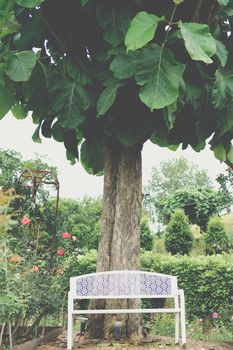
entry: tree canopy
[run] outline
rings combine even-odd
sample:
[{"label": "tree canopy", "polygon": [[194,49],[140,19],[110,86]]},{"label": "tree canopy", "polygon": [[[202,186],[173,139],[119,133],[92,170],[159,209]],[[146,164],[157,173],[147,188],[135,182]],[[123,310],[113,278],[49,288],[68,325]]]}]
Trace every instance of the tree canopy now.
[{"label": "tree canopy", "polygon": [[106,150],[106,146],[110,143],[120,147],[136,145],[140,148],[146,140],[150,139],[153,143],[175,149],[181,144],[184,149],[190,144],[197,152],[205,147],[206,139],[212,136],[210,143],[216,157],[222,161],[233,163],[233,149],[231,145],[233,125],[233,47],[232,43],[233,7],[233,0],[145,0],[99,0],[10,0],[0,2],[0,119],[10,110],[17,119],[23,119],[31,110],[33,122],[37,125],[33,137],[34,141],[41,142],[41,134],[45,137],[52,137],[66,146],[67,158],[73,162],[79,158],[78,144],[81,145],[81,162],[88,172],[97,174],[103,172]]},{"label": "tree canopy", "polygon": [[152,197],[166,197],[172,194],[176,191],[182,189],[190,187],[201,187],[210,188],[212,184],[210,178],[207,173],[207,171],[201,168],[196,164],[195,164],[182,157],[176,159],[168,160],[161,162],[158,167],[153,166],[151,173],[151,178],[145,188],[144,192]]},{"label": "tree canopy", "polygon": [[[171,212],[176,208],[181,208],[192,203],[192,212],[198,201],[200,207],[199,199],[202,203],[203,200],[209,201],[209,191],[206,189],[210,189],[212,185],[210,177],[208,175],[206,170],[202,169],[197,165],[190,162],[183,157],[178,158],[161,162],[159,166],[152,168],[151,177],[147,185],[144,189],[144,205],[150,213],[151,219],[153,221],[157,220],[160,222],[166,223],[170,218]],[[190,206],[188,212],[185,210],[187,216],[191,208]],[[191,217],[188,218],[193,221]]]},{"label": "tree canopy", "polygon": [[172,214],[175,210],[179,208],[183,209],[188,218],[191,223],[200,226],[201,230],[205,229],[208,221],[211,216],[220,212],[221,208],[221,204],[222,196],[216,191],[212,189],[208,188],[187,188],[185,189],[181,189],[176,191],[164,200],[159,200],[155,201],[155,205],[157,208],[159,215],[158,220],[164,224],[166,224],[170,219]]}]

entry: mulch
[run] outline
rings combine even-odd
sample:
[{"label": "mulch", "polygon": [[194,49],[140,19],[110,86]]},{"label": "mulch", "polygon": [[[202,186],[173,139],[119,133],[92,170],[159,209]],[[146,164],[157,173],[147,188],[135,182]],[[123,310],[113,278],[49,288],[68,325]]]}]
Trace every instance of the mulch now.
[{"label": "mulch", "polygon": [[[174,338],[168,337],[155,337],[144,341],[139,344],[132,344],[121,341],[121,342],[102,341],[98,340],[89,341],[85,340],[86,341],[77,342],[78,339],[76,338],[74,343],[73,350],[83,349],[84,350],[120,350],[118,349],[127,350],[144,350],[142,349],[151,350],[181,350],[182,346],[174,345]],[[217,343],[188,340],[187,345],[187,350],[233,350],[233,343],[226,343],[222,342]],[[43,345],[36,348],[36,350],[61,350],[66,349],[67,345],[66,340],[66,336],[63,334],[61,334],[56,341],[47,345]]]}]

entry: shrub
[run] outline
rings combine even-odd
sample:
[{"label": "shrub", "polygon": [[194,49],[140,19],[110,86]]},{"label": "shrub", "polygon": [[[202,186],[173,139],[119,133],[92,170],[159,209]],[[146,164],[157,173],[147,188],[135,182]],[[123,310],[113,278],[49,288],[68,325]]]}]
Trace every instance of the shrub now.
[{"label": "shrub", "polygon": [[149,252],[145,252],[142,256],[141,262],[142,270],[151,271],[173,275],[178,277],[178,281],[179,287],[184,289],[185,295],[187,316],[190,321],[197,318],[209,319],[211,322],[211,316],[213,312],[219,312],[219,318],[223,319],[225,314],[232,313],[233,303],[232,297],[233,295],[233,281],[232,277],[233,273],[233,267],[232,258],[227,255],[209,256],[195,257],[163,255],[156,254]]},{"label": "shrub", "polygon": [[147,250],[152,250],[153,248],[153,237],[150,230],[148,217],[144,215],[141,219],[141,229],[140,246],[141,248]]},{"label": "shrub", "polygon": [[189,223],[187,217],[182,209],[176,209],[172,215],[170,221],[167,226],[165,234],[165,246],[168,252],[174,255],[175,254],[180,253],[181,255],[188,254],[192,250],[193,244],[193,237]]},{"label": "shrub", "polygon": [[204,235],[204,247],[206,254],[211,255],[216,254],[220,254],[224,252],[228,252],[230,246],[228,237],[222,221],[220,217],[216,216],[213,216],[209,221],[207,227],[207,231]]}]

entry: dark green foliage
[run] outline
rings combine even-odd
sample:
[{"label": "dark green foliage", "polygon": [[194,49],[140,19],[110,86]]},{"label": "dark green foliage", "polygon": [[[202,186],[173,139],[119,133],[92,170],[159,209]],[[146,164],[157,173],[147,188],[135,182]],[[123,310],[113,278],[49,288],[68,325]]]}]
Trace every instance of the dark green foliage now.
[{"label": "dark green foliage", "polygon": [[[33,137],[34,142],[41,142],[40,133],[45,137],[51,137],[63,143],[67,150],[67,158],[72,162],[79,158],[88,172],[97,174],[102,172],[107,147],[111,142],[118,148],[131,145],[142,147],[143,143],[150,138],[155,144],[176,149],[180,143],[184,149],[189,145],[198,151],[204,148],[206,140],[212,135],[211,148],[218,159],[232,163],[231,131],[233,126],[232,117],[232,101],[233,93],[231,32],[233,27],[232,13],[233,5],[231,1],[161,0],[140,1],[136,0],[102,0],[98,1],[78,0],[10,0],[0,2],[0,120],[10,109],[18,120],[24,118],[29,110],[33,112],[33,120],[38,124]],[[79,143],[85,141],[80,157],[78,147]],[[57,123],[55,128],[53,123],[54,119]]]},{"label": "dark green foliage", "polygon": [[145,250],[152,250],[153,248],[153,237],[150,230],[148,217],[144,215],[141,219],[141,232],[140,247]]},{"label": "dark green foliage", "polygon": [[154,271],[162,273],[174,275],[178,277],[179,286],[184,289],[186,301],[186,310],[188,319],[191,320],[195,318],[206,318],[210,319],[212,311],[219,312],[221,318],[221,311],[230,310],[233,306],[232,300],[233,290],[233,281],[232,277],[233,273],[233,266],[231,257],[227,255],[226,256],[208,257],[177,257],[160,255],[149,252],[145,252],[142,256],[142,269],[150,271]]},{"label": "dark green foliage", "polygon": [[213,216],[209,221],[207,227],[207,231],[204,235],[204,247],[206,254],[211,255],[216,254],[220,254],[224,252],[229,252],[230,244],[228,236],[224,227],[224,225],[220,217],[216,216]]},{"label": "dark green foliage", "polygon": [[182,208],[192,224],[197,224],[202,230],[205,229],[208,221],[211,216],[219,212],[221,207],[221,195],[217,191],[207,188],[203,187],[201,188],[193,188],[181,189],[177,191],[170,195],[167,199],[163,200],[158,200],[155,204],[159,209],[160,215],[160,219],[163,223],[167,223],[169,220],[172,212],[177,208]]},{"label": "dark green foliage", "polygon": [[183,254],[181,255],[188,254],[192,250],[193,244],[193,237],[189,223],[188,219],[183,210],[177,208],[172,215],[171,219],[166,228],[165,235],[165,246],[167,251],[173,254]]}]

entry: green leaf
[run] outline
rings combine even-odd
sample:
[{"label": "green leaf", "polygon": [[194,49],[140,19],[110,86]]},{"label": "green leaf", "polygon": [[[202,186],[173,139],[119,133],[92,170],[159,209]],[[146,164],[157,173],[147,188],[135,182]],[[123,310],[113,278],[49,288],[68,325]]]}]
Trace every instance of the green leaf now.
[{"label": "green leaf", "polygon": [[82,144],[81,149],[81,162],[86,171],[90,174],[98,175],[102,175],[102,174],[104,167],[106,154],[106,150],[105,146],[103,142],[100,142],[96,144],[93,144],[89,143],[85,140]]},{"label": "green leaf", "polygon": [[89,0],[80,0],[81,5],[84,6],[87,4],[88,4]]},{"label": "green leaf", "polygon": [[63,79],[57,82],[56,85],[50,87],[50,91],[54,93],[53,106],[53,110],[57,115],[59,123],[62,127],[71,129],[75,128],[82,123],[85,119],[85,112],[93,103],[91,96],[77,81],[72,81]]},{"label": "green leaf", "polygon": [[168,134],[167,136],[165,135],[161,135],[156,132],[153,132],[150,138],[150,141],[155,144],[160,146],[161,147],[166,147],[170,146],[171,143],[168,137]]},{"label": "green leaf", "polygon": [[63,134],[63,129],[60,125],[59,122],[55,122],[52,127],[51,130],[52,135],[55,140],[59,142],[63,142],[64,139]]},{"label": "green leaf", "polygon": [[70,164],[73,165],[76,163],[76,160],[72,153],[70,151],[66,150],[66,157],[69,162],[70,160]]},{"label": "green leaf", "polygon": [[222,67],[224,67],[226,64],[228,57],[228,51],[226,49],[225,45],[220,41],[215,39],[216,45],[216,54],[220,61]]},{"label": "green leaf", "polygon": [[76,130],[72,129],[70,130],[64,130],[63,134],[64,138],[64,144],[66,148],[66,150],[72,154],[74,158],[79,159],[78,144],[78,142]]},{"label": "green leaf", "polygon": [[40,125],[38,125],[34,132],[32,136],[32,140],[37,143],[42,143],[42,141],[40,137]]},{"label": "green leaf", "polygon": [[47,138],[51,138],[52,135],[51,130],[51,126],[53,122],[54,118],[54,116],[51,116],[47,117],[47,118],[43,120],[41,128],[41,132],[43,136]]},{"label": "green leaf", "polygon": [[193,60],[202,61],[207,64],[209,64],[213,62],[211,58],[216,52],[216,44],[214,39],[209,30],[209,26],[205,24],[193,23],[183,23],[179,22],[179,27],[181,30],[181,34],[184,40],[185,46],[189,54]]},{"label": "green leaf", "polygon": [[215,123],[217,127],[217,131],[214,137],[216,141],[216,139],[218,139],[229,131],[231,131],[233,127],[233,102],[227,106],[228,107],[223,110],[219,111],[217,111],[215,118]]},{"label": "green leaf", "polygon": [[231,0],[217,0],[220,6],[226,6],[229,2]]},{"label": "green leaf", "polygon": [[104,115],[107,112],[114,102],[117,94],[118,88],[124,85],[124,82],[120,81],[116,79],[111,79],[111,80],[108,84],[108,85],[103,91],[99,97],[97,101],[97,115],[100,116]]},{"label": "green leaf", "polygon": [[177,98],[179,94],[179,87],[185,67],[185,65],[177,62],[171,50],[167,49],[162,50],[160,47],[153,47],[145,51],[145,55],[144,60],[141,60],[141,65],[139,62],[137,69],[138,69],[135,77],[137,84],[142,85],[139,95],[140,99],[152,110],[156,109],[160,109],[172,104]]},{"label": "green leaf", "polygon": [[26,118],[28,113],[28,112],[25,106],[20,103],[16,103],[12,108],[12,110],[11,108],[12,113],[16,119],[21,120]]},{"label": "green leaf", "polygon": [[171,104],[172,105],[167,106],[167,107],[165,111],[165,118],[168,130],[171,130],[173,128],[176,118],[174,113],[176,112],[177,108],[177,101],[176,101]]},{"label": "green leaf", "polygon": [[184,2],[186,0],[173,0],[173,4],[174,2],[177,6],[178,5]]},{"label": "green leaf", "polygon": [[135,52],[131,51],[127,53],[121,53],[116,56],[110,66],[110,69],[113,73],[116,78],[120,79],[124,79],[132,77],[136,73],[137,69],[137,65],[138,61],[137,58],[139,54],[139,50]]},{"label": "green leaf", "polygon": [[222,109],[230,103],[233,99],[233,69],[231,68],[227,68],[223,69],[218,69],[215,74],[216,79],[213,87],[212,98],[212,102],[215,108],[220,109]]},{"label": "green leaf", "polygon": [[167,147],[168,149],[175,152],[178,148],[179,148],[180,144],[173,144],[175,145],[171,145]]},{"label": "green leaf", "polygon": [[103,39],[113,46],[117,46],[119,44],[123,41],[131,19],[129,13],[130,13],[127,7],[127,4],[124,4],[124,6],[118,5],[111,1],[107,0],[103,0],[98,3],[96,14],[97,12],[97,17],[99,24],[103,29],[103,36],[102,34]]},{"label": "green leaf", "polygon": [[10,55],[6,58],[6,64],[5,71],[9,78],[17,82],[23,81],[27,81],[31,75],[32,71],[36,64],[36,54],[32,51],[23,51]]},{"label": "green leaf", "polygon": [[6,87],[2,86],[0,86],[0,119],[2,119],[8,112],[11,108],[14,100],[14,96],[12,91]]},{"label": "green leaf", "polygon": [[127,51],[131,50],[135,50],[142,47],[152,40],[154,36],[159,22],[160,22],[164,19],[156,16],[157,15],[149,14],[144,11],[142,11],[137,14],[134,18],[130,24],[130,26],[126,34],[125,40],[125,44],[127,48]]},{"label": "green leaf", "polygon": [[[21,27],[20,31],[20,35],[15,36],[14,41],[15,46],[19,49],[17,50],[22,50],[26,48],[36,46],[42,40],[44,33],[45,29],[43,25],[40,25],[43,21],[41,13],[38,11],[36,11],[31,20],[24,23]],[[39,50],[36,55],[40,54]],[[36,58],[39,59],[39,57]]]},{"label": "green leaf", "polygon": [[233,146],[231,145],[230,149],[227,154],[227,158],[233,165]]},{"label": "green leaf", "polygon": [[226,152],[224,146],[221,144],[219,144],[212,149],[216,158],[222,162],[224,162],[226,159]]},{"label": "green leaf", "polygon": [[33,8],[41,5],[45,0],[15,0],[16,4],[20,5],[22,7],[29,8]]},{"label": "green leaf", "polygon": [[17,21],[16,21],[13,13],[7,17],[5,15],[5,19],[2,15],[3,18],[0,18],[0,37],[3,37],[9,34],[11,34],[17,32],[19,29],[19,25]]},{"label": "green leaf", "polygon": [[184,91],[183,91],[185,99],[185,103],[186,103],[193,107],[194,110],[200,110],[203,104],[203,96],[205,96],[205,91],[203,91],[202,87],[195,85],[188,83],[190,82],[185,82]]},{"label": "green leaf", "polygon": [[199,152],[205,149],[206,143],[205,141],[204,141],[200,143],[194,147],[191,147],[197,152]]}]

